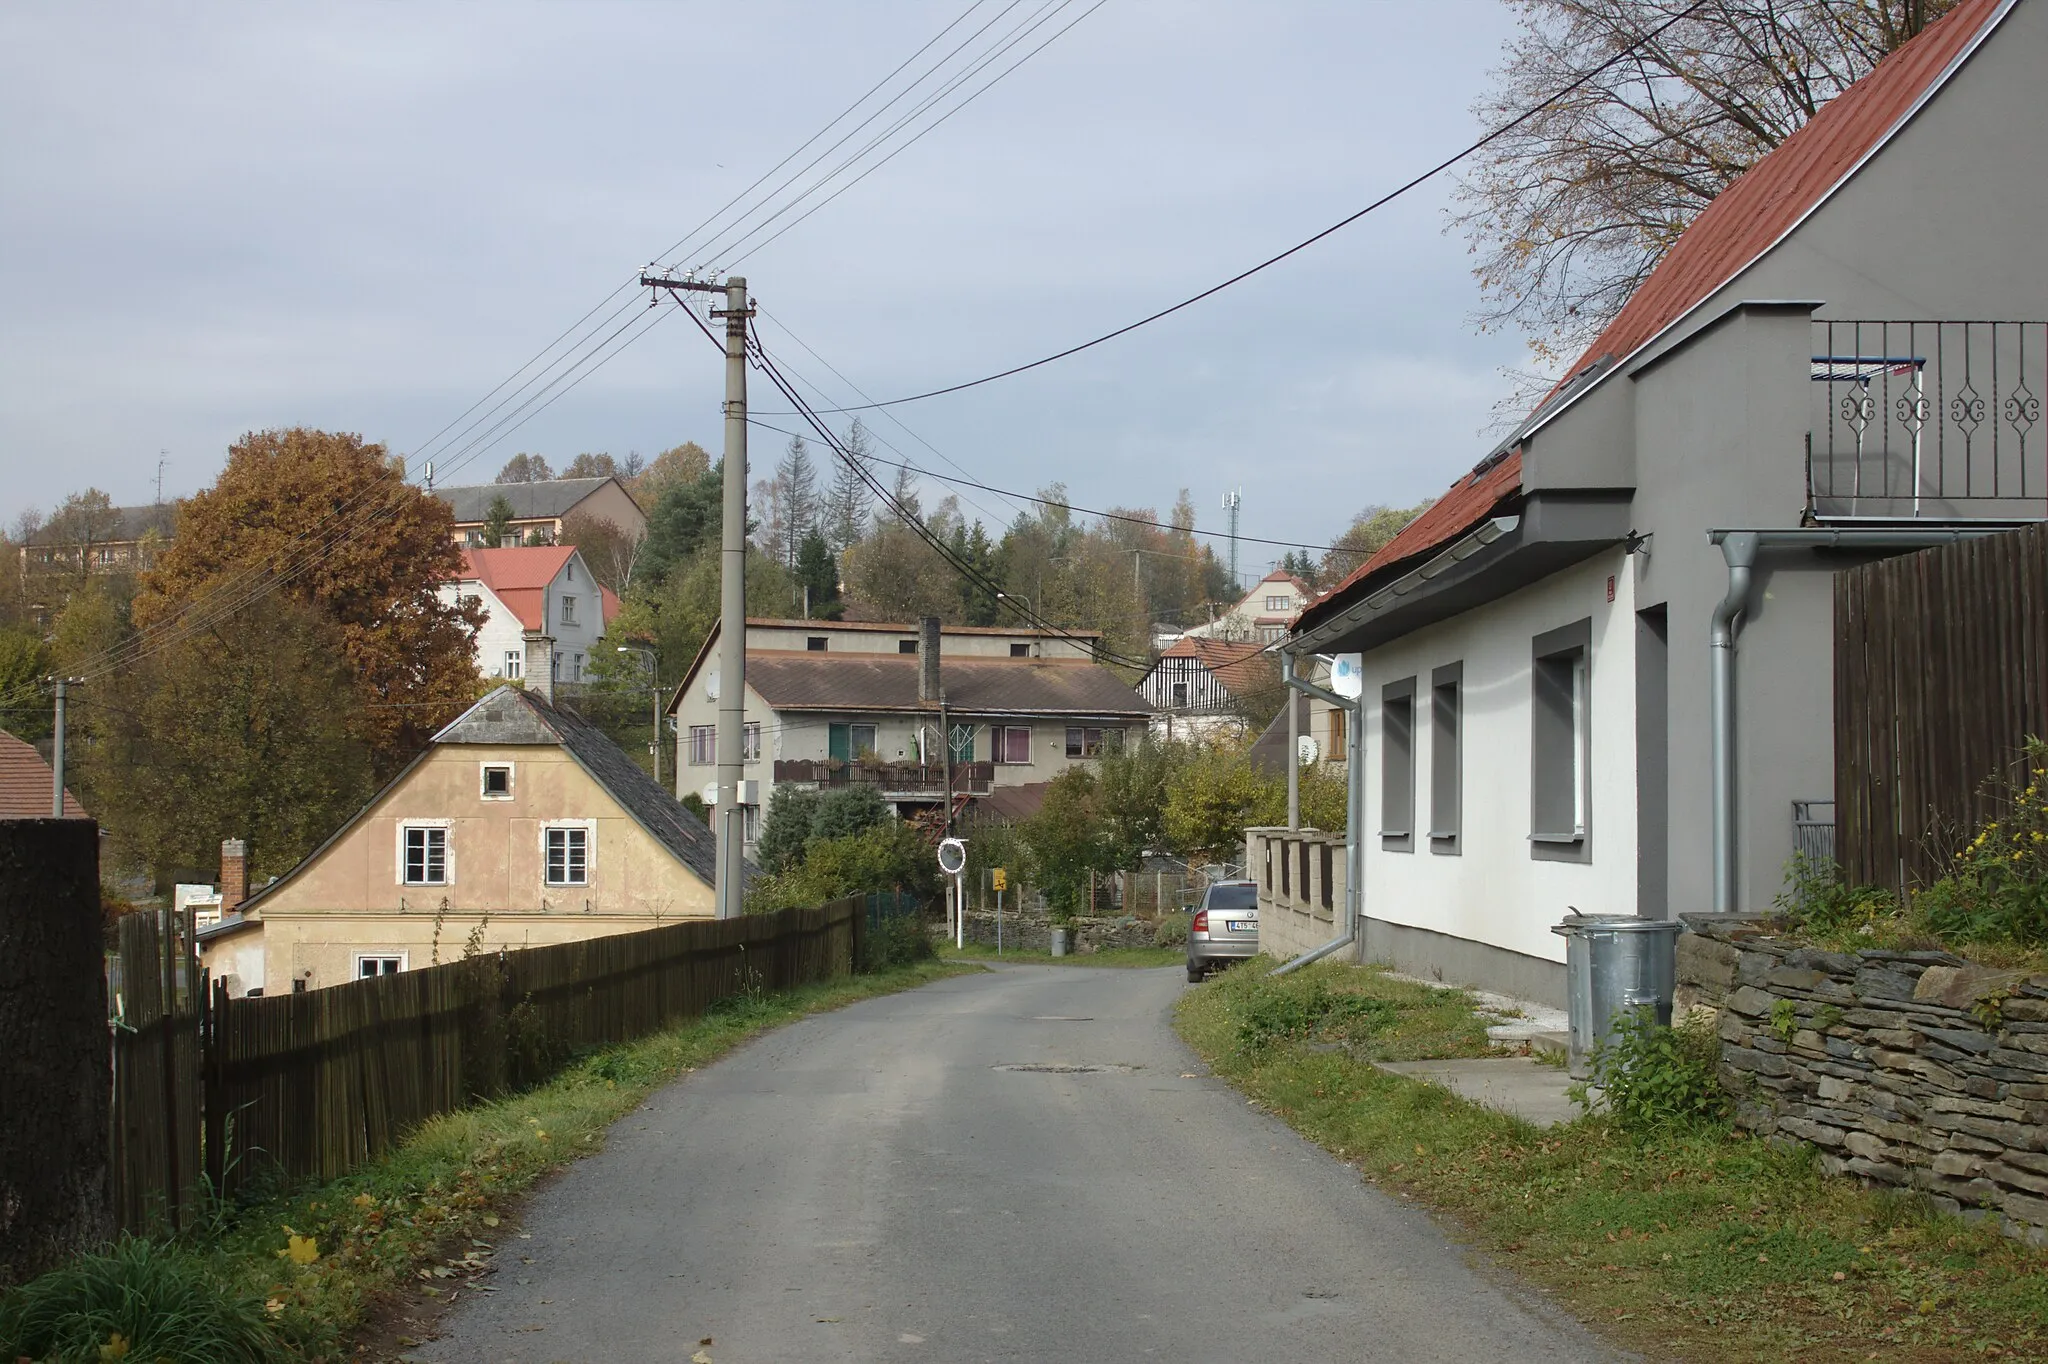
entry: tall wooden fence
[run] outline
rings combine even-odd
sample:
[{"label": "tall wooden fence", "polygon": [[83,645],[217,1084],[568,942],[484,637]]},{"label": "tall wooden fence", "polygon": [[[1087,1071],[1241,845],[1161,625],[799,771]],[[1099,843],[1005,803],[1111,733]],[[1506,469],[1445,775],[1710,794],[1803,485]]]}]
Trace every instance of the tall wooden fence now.
[{"label": "tall wooden fence", "polygon": [[124,1228],[182,1222],[198,1204],[199,1174],[224,1194],[257,1172],[327,1179],[385,1153],[428,1118],[542,1079],[578,1052],[641,1036],[702,1013],[722,999],[754,991],[775,991],[851,974],[871,917],[863,896],[824,905],[723,921],[689,921],[640,932],[502,953],[296,994],[229,1000],[218,986],[207,1000],[190,953],[189,924],[164,934],[157,915],[135,915],[124,933],[118,970],[126,1018],[117,1028],[113,1137],[121,1191],[115,1211]]},{"label": "tall wooden fence", "polygon": [[1835,576],[1836,857],[1853,883],[1889,887],[1901,893],[1934,880],[1968,831],[1996,816],[1983,788],[1987,778],[2011,766],[2028,736],[2048,737],[2048,524],[2011,533],[1967,541],[1843,571]]}]

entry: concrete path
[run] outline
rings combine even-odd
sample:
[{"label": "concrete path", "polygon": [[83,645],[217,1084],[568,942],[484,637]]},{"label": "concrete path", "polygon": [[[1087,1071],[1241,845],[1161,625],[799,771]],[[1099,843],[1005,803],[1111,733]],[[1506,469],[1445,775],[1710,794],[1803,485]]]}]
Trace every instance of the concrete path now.
[{"label": "concrete path", "polygon": [[1513,1056],[1375,1063],[1384,1071],[1437,1084],[1474,1102],[1521,1118],[1541,1128],[1574,1122],[1584,1111],[1566,1095],[1571,1080],[1564,1069],[1532,1058]]},{"label": "concrete path", "polygon": [[616,1127],[605,1151],[573,1167],[528,1207],[525,1239],[502,1244],[493,1292],[464,1299],[417,1358],[455,1364],[641,1361],[770,1364],[841,1360],[1284,1361],[1583,1361],[1616,1358],[1573,1323],[1472,1264],[1414,1207],[1379,1193],[1207,1074],[1169,1029],[1182,972],[1015,966],[874,1000],[777,1031],[661,1092]]}]

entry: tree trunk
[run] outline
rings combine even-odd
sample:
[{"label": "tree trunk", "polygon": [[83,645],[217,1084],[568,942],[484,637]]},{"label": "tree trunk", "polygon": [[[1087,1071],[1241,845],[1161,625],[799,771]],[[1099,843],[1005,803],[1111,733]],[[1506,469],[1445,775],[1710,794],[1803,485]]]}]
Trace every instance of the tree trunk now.
[{"label": "tree trunk", "polygon": [[81,819],[0,820],[0,1044],[0,1286],[29,1277],[60,1260],[104,1242],[111,1234],[108,1161],[110,1074],[96,823]]}]

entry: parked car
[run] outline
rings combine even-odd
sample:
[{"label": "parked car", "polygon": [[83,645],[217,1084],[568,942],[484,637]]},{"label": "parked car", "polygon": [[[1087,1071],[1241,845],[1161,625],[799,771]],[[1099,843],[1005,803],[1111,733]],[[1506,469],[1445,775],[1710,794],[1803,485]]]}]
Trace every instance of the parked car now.
[{"label": "parked car", "polygon": [[1222,881],[1208,887],[1190,925],[1187,949],[1187,979],[1198,983],[1213,968],[1256,955],[1259,949],[1258,930],[1257,887],[1253,881]]}]

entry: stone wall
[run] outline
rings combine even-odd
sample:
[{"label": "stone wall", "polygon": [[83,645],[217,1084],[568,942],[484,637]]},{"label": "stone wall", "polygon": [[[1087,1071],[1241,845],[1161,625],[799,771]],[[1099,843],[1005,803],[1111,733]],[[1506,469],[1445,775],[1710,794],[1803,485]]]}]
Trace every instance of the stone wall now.
[{"label": "stone wall", "polygon": [[1343,835],[1315,831],[1260,827],[1246,830],[1246,875],[1259,886],[1260,949],[1283,962],[1330,942],[1341,930],[1345,890],[1346,855]]},{"label": "stone wall", "polygon": [[[1064,927],[1070,930],[1070,951],[1081,955],[1109,948],[1146,947],[1154,946],[1155,921],[1130,917],[1077,917],[1056,926],[1046,913],[1006,908],[1002,916],[1002,943],[1004,948],[1039,954],[1050,954],[1052,927]],[[997,943],[996,913],[969,909],[965,917],[965,936],[968,941],[992,947]]]},{"label": "stone wall", "polygon": [[1737,1124],[1764,1136],[1793,1139],[1818,1147],[1827,1170],[1922,1193],[1940,1207],[1969,1216],[1995,1216],[2009,1236],[2048,1246],[2048,973],[1997,971],[1939,951],[1831,953],[1772,938],[1759,920],[1744,916],[1685,916],[1690,931],[1678,943],[1678,1010],[1719,1009],[1722,1082],[1735,1097]]}]

